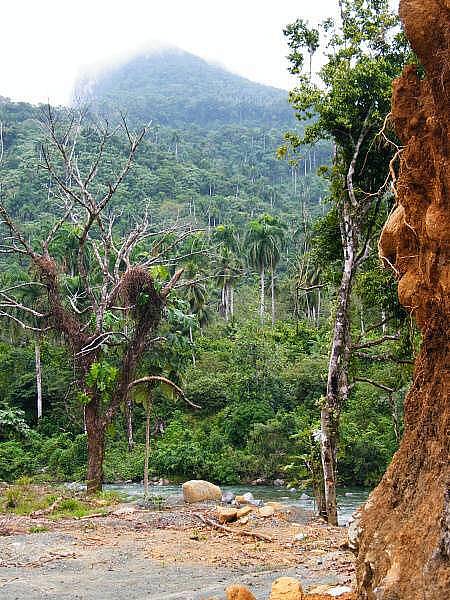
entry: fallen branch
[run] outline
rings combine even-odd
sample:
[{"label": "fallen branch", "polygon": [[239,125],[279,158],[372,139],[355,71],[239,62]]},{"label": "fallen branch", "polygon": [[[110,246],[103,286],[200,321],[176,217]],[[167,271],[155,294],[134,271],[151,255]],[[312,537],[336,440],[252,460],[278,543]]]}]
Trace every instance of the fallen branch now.
[{"label": "fallen branch", "polygon": [[30,515],[31,518],[35,518],[43,516],[51,513],[59,507],[59,505],[63,499],[62,497],[58,497],[48,508],[34,511]]},{"label": "fallen branch", "polygon": [[241,535],[258,539],[264,541],[268,542],[272,542],[273,540],[271,537],[245,530],[235,530],[220,524],[215,521],[197,513],[192,513],[192,515],[199,519],[205,524],[218,530],[228,533]]},{"label": "fallen branch", "polygon": [[76,520],[85,520],[93,518],[108,516],[103,512],[101,513],[95,513],[81,517],[80,517]]}]

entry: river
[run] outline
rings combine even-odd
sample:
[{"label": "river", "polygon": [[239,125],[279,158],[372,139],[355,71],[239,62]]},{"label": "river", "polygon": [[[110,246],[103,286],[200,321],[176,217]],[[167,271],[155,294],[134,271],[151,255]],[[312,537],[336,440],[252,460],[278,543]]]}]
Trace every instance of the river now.
[{"label": "river", "polygon": [[[246,492],[251,491],[256,499],[261,499],[264,501],[278,501],[285,504],[297,506],[308,509],[314,510],[314,500],[310,490],[300,490],[293,492],[281,487],[261,486],[246,486],[236,485],[234,486],[220,486],[223,492],[231,491],[235,494],[243,494]],[[370,490],[359,488],[339,488],[337,492],[339,524],[345,526],[356,509],[364,503],[368,496]],[[108,484],[103,486],[105,490],[117,491],[127,496],[131,501],[143,496],[143,485],[138,483],[132,483],[130,484]],[[175,485],[159,486],[150,486],[150,493],[165,497],[174,494],[181,494],[181,485]]]}]

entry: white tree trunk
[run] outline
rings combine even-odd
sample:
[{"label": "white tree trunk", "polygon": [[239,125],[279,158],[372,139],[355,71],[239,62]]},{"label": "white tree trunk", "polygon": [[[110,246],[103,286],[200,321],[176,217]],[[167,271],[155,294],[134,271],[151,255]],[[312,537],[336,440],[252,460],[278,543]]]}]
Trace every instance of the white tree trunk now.
[{"label": "white tree trunk", "polygon": [[260,321],[262,325],[264,323],[265,303],[265,285],[264,268],[261,268],[260,273],[260,307],[259,311],[260,315]]},{"label": "white tree trunk", "polygon": [[148,497],[149,479],[149,464],[150,442],[150,417],[151,407],[150,396],[147,401],[146,410],[146,415],[145,438],[145,445],[144,468],[143,480],[144,490],[144,495]]},{"label": "white tree trunk", "polygon": [[[349,338],[349,305],[354,265],[354,254],[353,241],[349,242],[344,249],[345,255],[344,266],[337,301],[337,305],[329,363],[328,372],[326,397],[321,409],[321,454],[324,477],[325,499],[329,524],[338,525],[337,512],[336,487],[337,475],[336,468],[340,410],[348,395],[348,380]],[[350,222],[345,222],[346,240],[353,240],[353,236]]]},{"label": "white tree trunk", "polygon": [[275,323],[275,319],[276,315],[275,310],[275,296],[274,275],[274,270],[272,266],[271,273],[271,307],[272,327]]},{"label": "white tree trunk", "polygon": [[40,347],[40,343],[39,339],[35,339],[35,367],[36,377],[37,399],[37,418],[39,421],[42,417],[42,379],[41,362]]}]

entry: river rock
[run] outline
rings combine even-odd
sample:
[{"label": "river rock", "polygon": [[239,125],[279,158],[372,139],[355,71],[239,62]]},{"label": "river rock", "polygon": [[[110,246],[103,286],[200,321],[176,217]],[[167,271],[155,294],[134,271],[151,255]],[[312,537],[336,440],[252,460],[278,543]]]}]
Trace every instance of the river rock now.
[{"label": "river rock", "polygon": [[330,596],[335,598],[339,598],[341,596],[352,592],[351,588],[347,586],[336,586],[328,589],[326,593]]},{"label": "river rock", "polygon": [[260,508],[259,507],[258,514],[260,516],[266,518],[273,516],[275,512],[274,508],[271,506],[267,505]]},{"label": "river rock", "polygon": [[299,533],[295,535],[293,539],[295,540],[293,541],[301,541],[305,540],[307,536],[303,533]]},{"label": "river rock", "polygon": [[75,492],[80,492],[85,490],[85,485],[82,484],[78,482],[69,482],[71,483],[66,483],[65,486],[68,489]]},{"label": "river rock", "polygon": [[268,600],[303,600],[303,592],[302,587],[300,583],[297,579],[290,577],[281,577],[273,582],[272,587],[271,593]]},{"label": "river rock", "polygon": [[253,507],[248,505],[237,510],[237,518],[239,519],[246,516],[252,512],[253,511]]},{"label": "river rock", "polygon": [[267,484],[267,480],[264,478],[258,478],[254,480],[251,483],[252,486],[265,485]]},{"label": "river rock", "polygon": [[309,499],[310,498],[308,494],[304,493],[302,493],[300,497],[300,499],[305,500]]},{"label": "river rock", "polygon": [[252,493],[248,492],[242,495],[238,495],[235,497],[235,501],[239,504],[253,504],[255,503],[255,499]]},{"label": "river rock", "polygon": [[237,508],[219,506],[215,509],[218,516],[218,521],[223,524],[235,521],[237,517]]},{"label": "river rock", "polygon": [[228,504],[231,504],[235,498],[235,494],[233,492],[227,491],[222,494],[221,502]]},{"label": "river rock", "polygon": [[256,600],[255,596],[245,586],[237,585],[231,585],[226,590],[226,600]]},{"label": "river rock", "polygon": [[124,516],[132,514],[136,512],[136,508],[134,505],[130,504],[124,504],[114,511],[111,514],[115,516]]},{"label": "river rock", "polygon": [[201,480],[190,480],[182,485],[183,496],[186,503],[194,503],[209,500],[221,500],[222,495],[221,488],[207,481]]},{"label": "river rock", "polygon": [[169,507],[173,507],[182,506],[184,501],[184,499],[183,495],[179,494],[171,494],[165,498],[165,506]]},{"label": "river rock", "polygon": [[284,481],[283,479],[276,479],[273,481],[273,485],[276,487],[283,487],[285,482]]}]

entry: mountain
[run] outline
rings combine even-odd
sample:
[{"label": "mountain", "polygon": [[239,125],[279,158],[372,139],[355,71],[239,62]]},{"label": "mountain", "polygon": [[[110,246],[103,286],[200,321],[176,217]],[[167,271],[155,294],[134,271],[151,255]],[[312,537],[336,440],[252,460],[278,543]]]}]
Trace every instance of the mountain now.
[{"label": "mountain", "polygon": [[[104,116],[112,122],[123,112],[131,125],[137,127],[152,120],[152,124],[137,155],[135,165],[117,195],[125,220],[132,219],[143,205],[148,206],[155,221],[166,221],[178,216],[188,215],[209,226],[231,221],[240,228],[259,214],[272,213],[287,222],[298,220],[305,205],[312,213],[319,211],[319,199],[325,195],[325,181],[316,175],[316,168],[330,159],[330,145],[326,142],[304,150],[297,166],[276,159],[276,151],[286,130],[302,127],[295,120],[285,91],[251,82],[190,54],[176,50],[165,50],[135,57],[125,63],[80,80],[75,88],[76,103],[87,104],[93,117]],[[41,109],[25,103],[13,103],[0,98],[0,119],[3,124],[5,155],[3,163],[3,190],[15,215],[22,220],[35,222],[51,215],[53,210],[45,172],[36,168],[39,161],[41,129],[36,124]],[[88,128],[77,144],[81,164],[91,159],[95,145]],[[119,143],[111,145],[107,162],[118,169],[124,158],[125,146]]]},{"label": "mountain", "polygon": [[176,49],[167,49],[136,56],[127,62],[104,70],[96,75],[86,75],[76,83],[73,98],[74,103],[87,104],[103,115],[126,109],[128,117],[131,121],[140,123],[152,120],[153,124],[175,127],[182,127],[188,125],[211,126],[235,124],[262,127],[292,127],[294,123],[293,113],[287,102],[287,91],[252,82],[189,53]]}]

